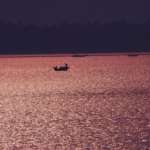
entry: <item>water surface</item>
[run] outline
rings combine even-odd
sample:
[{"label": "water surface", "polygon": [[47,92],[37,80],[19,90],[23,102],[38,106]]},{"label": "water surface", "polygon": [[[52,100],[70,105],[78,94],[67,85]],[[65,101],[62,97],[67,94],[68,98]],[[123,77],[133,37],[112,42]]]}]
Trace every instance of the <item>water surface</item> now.
[{"label": "water surface", "polygon": [[[150,146],[150,61],[150,55],[143,55],[136,57],[129,57],[125,55],[116,55],[108,56],[74,57],[28,57],[0,58],[0,143],[0,150],[53,150],[57,149],[64,150],[129,150],[147,150]],[[55,72],[52,68],[55,64],[68,63],[71,67],[69,71]]]}]

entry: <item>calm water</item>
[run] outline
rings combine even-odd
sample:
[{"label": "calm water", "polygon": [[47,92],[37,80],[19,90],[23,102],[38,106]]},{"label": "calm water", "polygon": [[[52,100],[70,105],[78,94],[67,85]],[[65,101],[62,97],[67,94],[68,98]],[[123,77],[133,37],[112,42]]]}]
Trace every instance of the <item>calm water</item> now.
[{"label": "calm water", "polygon": [[[137,57],[119,56],[98,56],[78,58],[74,57],[52,57],[0,58],[0,150],[146,150],[150,149],[150,55],[142,55]],[[63,63],[68,62],[71,68],[68,72],[57,72],[53,71],[52,66]]]}]

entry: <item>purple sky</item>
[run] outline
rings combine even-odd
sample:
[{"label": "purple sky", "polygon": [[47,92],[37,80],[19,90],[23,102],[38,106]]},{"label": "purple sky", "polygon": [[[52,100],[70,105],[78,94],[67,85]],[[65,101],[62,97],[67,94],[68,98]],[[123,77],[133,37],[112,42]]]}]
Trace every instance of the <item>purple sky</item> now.
[{"label": "purple sky", "polygon": [[131,21],[136,21],[136,22],[145,20],[150,18],[150,10],[149,8],[150,4],[149,0],[0,0],[0,18],[7,20],[12,20],[14,21],[21,20],[25,23],[47,24],[52,24],[61,22],[62,20],[73,21],[77,21],[84,22],[90,20],[99,20],[102,22],[112,20],[116,20],[120,19],[125,18]]}]

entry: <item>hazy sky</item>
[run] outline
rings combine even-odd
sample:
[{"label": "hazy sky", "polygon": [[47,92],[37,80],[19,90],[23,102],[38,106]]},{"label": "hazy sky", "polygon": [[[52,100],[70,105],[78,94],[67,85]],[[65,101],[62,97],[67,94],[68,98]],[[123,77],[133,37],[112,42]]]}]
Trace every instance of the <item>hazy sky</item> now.
[{"label": "hazy sky", "polygon": [[131,21],[142,21],[146,19],[150,18],[150,8],[149,10],[150,4],[149,0],[0,0],[0,18],[7,20],[11,20],[15,21],[17,20],[21,20],[25,23],[47,24],[59,23],[63,20],[72,21],[79,21],[83,22],[89,20],[99,20],[103,22],[109,20],[115,20],[125,18]]}]

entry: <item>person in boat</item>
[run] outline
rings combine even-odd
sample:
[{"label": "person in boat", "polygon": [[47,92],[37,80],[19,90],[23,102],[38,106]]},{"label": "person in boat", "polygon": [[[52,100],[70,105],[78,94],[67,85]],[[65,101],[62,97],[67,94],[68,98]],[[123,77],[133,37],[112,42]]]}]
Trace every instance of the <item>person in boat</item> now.
[{"label": "person in boat", "polygon": [[56,70],[68,70],[69,68],[68,64],[65,64],[61,66],[57,66],[53,67],[55,71]]},{"label": "person in boat", "polygon": [[68,64],[65,64],[65,67],[68,68]]}]

